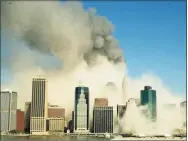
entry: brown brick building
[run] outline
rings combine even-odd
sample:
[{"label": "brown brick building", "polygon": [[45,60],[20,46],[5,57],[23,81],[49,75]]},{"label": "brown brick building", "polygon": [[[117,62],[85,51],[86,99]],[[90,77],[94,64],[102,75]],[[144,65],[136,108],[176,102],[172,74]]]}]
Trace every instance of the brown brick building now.
[{"label": "brown brick building", "polygon": [[19,131],[24,131],[24,111],[22,111],[18,109],[16,112],[17,119],[15,120],[17,120],[16,123],[16,130]]},{"label": "brown brick building", "polygon": [[60,117],[65,119],[65,109],[61,107],[55,106],[49,106],[48,109],[48,118],[56,118]]},{"label": "brown brick building", "polygon": [[95,102],[94,106],[97,107],[104,107],[108,106],[108,99],[106,98],[95,98]]}]

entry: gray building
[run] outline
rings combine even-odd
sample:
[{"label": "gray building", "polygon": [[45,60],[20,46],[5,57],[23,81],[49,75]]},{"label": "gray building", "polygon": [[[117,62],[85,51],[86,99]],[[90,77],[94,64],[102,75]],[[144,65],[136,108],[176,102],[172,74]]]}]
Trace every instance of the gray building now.
[{"label": "gray building", "polygon": [[31,106],[31,102],[25,102],[25,106],[24,115],[24,128],[25,132],[28,132],[26,133],[30,132],[30,120]]},{"label": "gray building", "polygon": [[39,77],[33,78],[32,85],[32,93],[31,110],[30,129],[30,133],[33,134],[38,133],[42,133],[46,132],[46,122],[48,114],[48,107],[47,90],[47,81],[44,77],[40,76]]},{"label": "gray building", "polygon": [[120,117],[120,119],[124,116],[126,109],[126,105],[117,105],[117,114],[118,120]]},{"label": "gray building", "polygon": [[93,126],[94,130],[93,128],[94,133],[113,133],[113,108],[112,106],[109,106],[105,107],[94,107],[93,112]]},{"label": "gray building", "polygon": [[1,131],[7,131],[16,130],[16,118],[17,102],[17,92],[15,92],[7,90],[8,91],[1,91],[1,112],[0,110],[1,114]]}]

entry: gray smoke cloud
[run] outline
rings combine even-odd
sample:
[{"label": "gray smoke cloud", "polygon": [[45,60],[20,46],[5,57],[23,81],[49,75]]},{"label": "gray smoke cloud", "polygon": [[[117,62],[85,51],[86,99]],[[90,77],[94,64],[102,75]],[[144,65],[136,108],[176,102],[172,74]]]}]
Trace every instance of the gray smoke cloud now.
[{"label": "gray smoke cloud", "polygon": [[122,62],[124,62],[122,50],[119,46],[117,41],[113,35],[113,26],[111,22],[106,18],[97,14],[95,9],[84,10],[81,3],[77,2],[44,2],[21,2],[16,2],[2,2],[2,27],[10,29],[13,35],[19,39],[24,41],[28,46],[32,50],[36,50],[43,54],[49,55],[53,55],[59,58],[63,63],[64,68],[72,68],[82,60],[83,60],[90,66],[95,65],[97,60],[98,60],[98,56],[102,56],[106,57],[109,61],[115,64]]}]

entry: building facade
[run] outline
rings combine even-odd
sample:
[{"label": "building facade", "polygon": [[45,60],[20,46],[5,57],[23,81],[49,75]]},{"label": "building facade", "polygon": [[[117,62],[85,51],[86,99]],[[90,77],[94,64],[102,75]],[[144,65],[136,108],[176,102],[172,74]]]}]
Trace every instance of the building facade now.
[{"label": "building facade", "polygon": [[141,105],[147,105],[148,108],[147,113],[148,118],[155,121],[157,117],[157,110],[156,95],[156,90],[152,90],[152,87],[148,86],[145,86],[143,91],[142,89],[141,92]]},{"label": "building facade", "polygon": [[94,130],[93,128],[94,133],[113,133],[113,107],[109,106],[107,107],[94,107],[93,112],[93,126]]},{"label": "building facade", "polygon": [[29,133],[30,131],[30,121],[31,115],[30,117],[31,111],[31,102],[25,102],[25,106],[24,110],[25,108],[24,113],[24,129],[26,133]]},{"label": "building facade", "polygon": [[19,131],[23,132],[24,130],[24,111],[22,111],[19,109],[18,109],[16,114],[17,116],[16,129],[18,131]]},{"label": "building facade", "polygon": [[77,109],[78,107],[77,108],[78,100],[80,97],[82,90],[85,97],[87,108],[87,120],[86,118],[87,126],[87,130],[89,130],[89,88],[88,87],[84,87],[80,86],[81,87],[76,87],[75,90],[75,106],[74,110],[75,108],[74,113],[74,130],[77,130],[78,126],[77,128],[78,122],[77,124],[78,120],[77,122],[78,117],[77,119],[78,113]]},{"label": "building facade", "polygon": [[95,98],[95,102],[94,106],[97,107],[104,107],[108,106],[108,99],[106,98]]},{"label": "building facade", "polygon": [[85,97],[84,90],[82,90],[80,95],[78,96],[80,96],[78,100],[77,107],[77,111],[76,122],[77,120],[76,124],[76,128],[77,127],[75,131],[76,132],[88,132],[87,125],[87,106]]},{"label": "building facade", "polygon": [[118,119],[120,119],[124,116],[126,109],[126,105],[117,105],[117,115]]},{"label": "building facade", "polygon": [[1,112],[0,110],[1,114],[1,131],[7,131],[16,130],[16,118],[17,102],[17,92],[9,91],[10,90],[6,91],[1,91]]},{"label": "building facade", "polygon": [[49,118],[49,131],[53,131],[56,132],[54,131],[59,132],[64,132],[65,122],[64,118]]},{"label": "building facade", "polygon": [[48,118],[56,118],[60,117],[65,119],[65,109],[61,107],[57,106],[50,105],[48,108]]},{"label": "building facade", "polygon": [[30,133],[33,134],[39,132],[37,133],[42,133],[46,132],[46,122],[48,114],[48,109],[47,86],[47,81],[44,77],[40,76],[39,77],[33,78],[32,85],[32,95],[31,108],[31,112],[30,129]]}]

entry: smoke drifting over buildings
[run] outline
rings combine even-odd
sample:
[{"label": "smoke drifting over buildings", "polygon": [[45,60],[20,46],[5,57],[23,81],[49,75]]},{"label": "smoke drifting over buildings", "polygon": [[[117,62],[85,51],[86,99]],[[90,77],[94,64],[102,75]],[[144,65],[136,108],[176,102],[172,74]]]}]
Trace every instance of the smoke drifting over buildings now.
[{"label": "smoke drifting over buildings", "polygon": [[90,9],[87,11],[83,10],[81,3],[77,2],[25,2],[21,2],[12,2],[11,6],[8,2],[3,2],[2,7],[2,27],[11,29],[11,30],[17,38],[23,40],[32,50],[36,50],[44,54],[53,55],[59,58],[63,62],[64,68],[69,69],[67,68],[71,67],[80,62],[77,60],[84,60],[89,66],[94,64],[98,61],[98,57],[102,56],[106,58],[111,62],[115,64],[119,63],[124,62],[123,54],[121,49],[120,49],[117,41],[112,34],[113,30],[113,26],[111,22],[106,19],[105,17],[97,15],[95,9]]},{"label": "smoke drifting over buildings", "polygon": [[[126,98],[125,102],[131,97],[138,98],[140,94],[139,90],[143,88],[144,85],[152,85],[158,91],[157,98],[157,106],[168,101],[177,104],[182,100],[171,95],[171,93],[165,88],[159,79],[152,75],[144,75],[137,79],[127,79],[122,83],[126,73],[126,66],[122,51],[118,44],[117,40],[113,35],[113,25],[107,18],[98,15],[95,9],[84,10],[81,3],[77,2],[60,2],[56,1],[52,2],[32,1],[25,2],[21,1],[16,2],[12,1],[10,5],[9,2],[2,2],[1,11],[2,17],[1,17],[3,33],[10,44],[7,45],[3,45],[2,48],[8,51],[7,55],[2,59],[4,67],[9,69],[13,75],[11,83],[0,86],[3,88],[10,88],[18,92],[18,106],[19,108],[23,107],[25,101],[31,101],[31,81],[34,76],[38,74],[45,75],[48,80],[48,84],[49,102],[52,103],[63,106],[66,110],[68,114],[72,112],[74,104],[75,88],[79,83],[80,79],[84,85],[90,87],[90,107],[93,107],[94,98],[108,98],[108,105],[116,107],[118,103],[122,103],[122,99]],[[141,118],[139,112],[135,105],[131,105],[128,113],[131,113],[125,117],[130,124],[128,127],[132,128],[131,122],[134,123],[134,129],[137,129],[136,126]],[[175,124],[179,125],[180,117],[169,120],[174,113],[164,116],[164,113],[169,113],[162,110],[159,114],[161,121],[159,125],[163,125],[162,119],[174,128]],[[144,120],[137,127],[139,132],[144,128],[146,124]],[[127,96],[122,95],[122,84],[126,95]],[[108,91],[112,89],[115,90],[111,93]],[[129,90],[125,85],[128,83]],[[129,129],[123,129],[127,131]],[[161,110],[161,108],[156,109]]]}]

